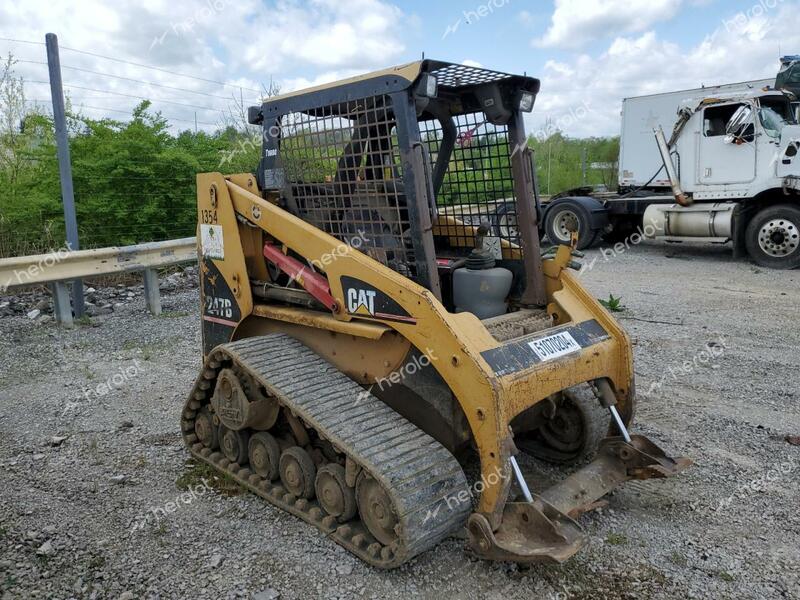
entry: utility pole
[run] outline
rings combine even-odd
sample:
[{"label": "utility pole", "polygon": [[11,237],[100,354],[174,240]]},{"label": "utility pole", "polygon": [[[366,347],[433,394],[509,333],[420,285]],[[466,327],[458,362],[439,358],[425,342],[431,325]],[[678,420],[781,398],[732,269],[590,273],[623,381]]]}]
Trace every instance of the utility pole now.
[{"label": "utility pole", "polygon": [[[68,136],[66,122],[58,43],[57,36],[53,33],[46,33],[46,46],[57,149],[66,234],[69,251],[76,251],[80,249],[76,216]],[[78,318],[84,315],[83,285],[81,279],[75,279],[72,283],[72,297],[73,311]]]}]

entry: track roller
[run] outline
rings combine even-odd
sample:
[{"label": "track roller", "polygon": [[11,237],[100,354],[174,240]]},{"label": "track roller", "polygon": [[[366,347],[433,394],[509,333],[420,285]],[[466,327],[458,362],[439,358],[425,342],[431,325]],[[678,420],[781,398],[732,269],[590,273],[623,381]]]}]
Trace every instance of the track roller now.
[{"label": "track roller", "polygon": [[248,462],[248,454],[249,434],[247,430],[234,431],[220,424],[219,434],[220,445],[223,453],[228,460],[239,465],[246,465]]},{"label": "track roller", "polygon": [[279,477],[279,464],[281,451],[277,440],[270,434],[266,432],[259,432],[251,436],[248,449],[249,463],[254,472],[269,481],[273,481]]},{"label": "track roller", "polygon": [[335,516],[340,523],[344,523],[352,519],[357,511],[357,504],[354,490],[346,484],[345,468],[338,464],[330,463],[320,468],[317,473],[315,484],[316,496],[322,508],[330,515]]},{"label": "track roller", "polygon": [[356,492],[359,514],[367,528],[377,540],[386,545],[390,544],[396,540],[395,528],[399,521],[390,498],[379,482],[362,472],[356,486]]},{"label": "track roller", "polygon": [[208,406],[200,410],[195,419],[194,428],[195,433],[199,441],[207,448],[214,450],[219,449],[219,431],[217,426],[213,422],[213,417],[208,408]]},{"label": "track roller", "polygon": [[293,446],[284,451],[280,457],[279,466],[281,481],[290,493],[300,498],[310,499],[314,497],[315,490],[314,486],[316,474],[316,467],[310,456],[304,449],[297,446]]}]

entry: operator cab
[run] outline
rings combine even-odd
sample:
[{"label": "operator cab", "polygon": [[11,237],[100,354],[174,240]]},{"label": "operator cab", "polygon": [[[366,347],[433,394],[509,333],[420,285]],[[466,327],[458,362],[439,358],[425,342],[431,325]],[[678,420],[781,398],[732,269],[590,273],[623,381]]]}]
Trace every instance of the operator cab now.
[{"label": "operator cab", "polygon": [[349,244],[358,239],[358,249],[437,294],[449,310],[454,311],[453,278],[480,244],[483,260],[474,260],[470,265],[508,270],[511,289],[502,294],[520,298],[528,287],[520,234],[526,228],[536,239],[538,261],[538,237],[535,224],[535,195],[531,185],[515,185],[515,179],[529,173],[531,157],[526,150],[522,113],[531,111],[540,85],[537,79],[440,61],[426,60],[308,90],[267,99],[262,106],[249,109],[250,122],[264,126],[263,154],[257,175],[261,189],[278,194],[281,205],[297,216]]}]

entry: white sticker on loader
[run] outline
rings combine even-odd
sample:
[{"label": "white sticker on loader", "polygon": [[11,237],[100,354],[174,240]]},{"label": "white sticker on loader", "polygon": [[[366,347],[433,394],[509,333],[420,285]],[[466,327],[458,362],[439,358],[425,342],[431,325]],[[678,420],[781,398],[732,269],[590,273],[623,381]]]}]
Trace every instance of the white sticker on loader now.
[{"label": "white sticker on loader", "polygon": [[559,333],[529,342],[528,344],[537,356],[543,361],[547,361],[581,350],[581,347],[569,332],[565,331]]},{"label": "white sticker on loader", "polygon": [[202,255],[208,258],[220,260],[224,260],[224,251],[223,230],[221,225],[214,225],[200,224],[201,238],[201,243]]}]

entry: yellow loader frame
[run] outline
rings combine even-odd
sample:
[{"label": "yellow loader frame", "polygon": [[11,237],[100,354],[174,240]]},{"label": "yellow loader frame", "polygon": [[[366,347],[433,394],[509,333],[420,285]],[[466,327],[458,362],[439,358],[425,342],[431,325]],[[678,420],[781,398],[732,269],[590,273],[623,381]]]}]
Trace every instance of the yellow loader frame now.
[{"label": "yellow loader frame", "polygon": [[[578,384],[603,379],[610,381],[620,413],[626,423],[632,418],[634,391],[633,365],[628,336],[606,309],[577,282],[575,275],[567,269],[572,256],[569,247],[561,246],[554,257],[543,262],[548,310],[556,326],[577,326],[595,321],[602,332],[590,346],[554,361],[540,363],[499,376],[486,360],[485,353],[502,347],[472,313],[449,313],[433,293],[262,197],[253,175],[247,174],[224,176],[217,172],[197,176],[198,213],[201,223],[221,226],[225,242],[224,259],[211,259],[238,302],[242,315],[233,339],[252,335],[252,331],[288,330],[302,339],[304,331],[322,330],[352,339],[356,348],[385,338],[400,349],[383,355],[394,358],[381,361],[369,361],[368,350],[361,354],[371,364],[362,372],[353,371],[352,360],[345,361],[318,344],[316,350],[364,385],[390,375],[402,362],[411,346],[435,359],[430,362],[451,389],[466,416],[479,453],[484,486],[477,509],[494,531],[500,526],[512,476],[490,477],[492,473],[509,474],[509,458],[516,453],[510,423],[514,417],[554,394]],[[331,314],[303,309],[256,304],[249,285],[251,276],[267,279],[262,250],[266,236],[318,266],[322,264],[339,309]],[[415,319],[413,324],[373,317],[356,317],[344,310],[346,300],[340,279],[344,276],[356,277],[390,297]]]}]

